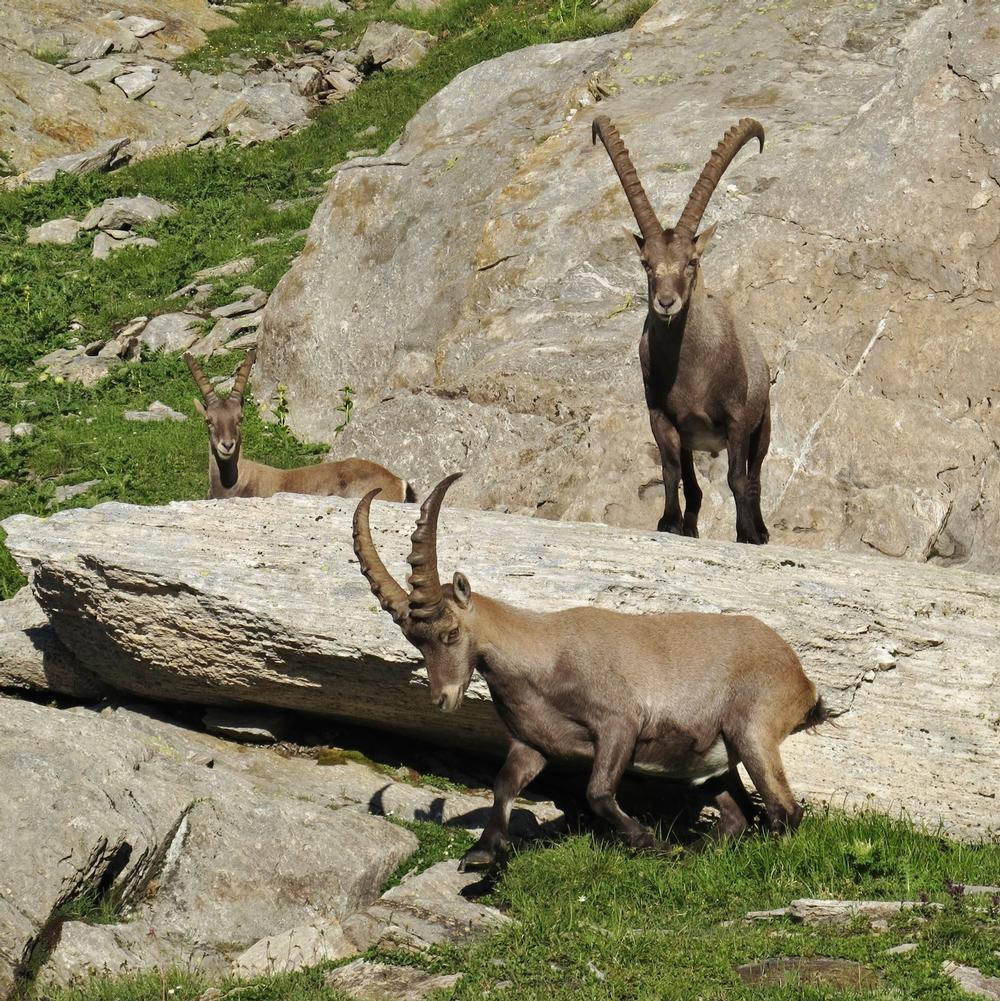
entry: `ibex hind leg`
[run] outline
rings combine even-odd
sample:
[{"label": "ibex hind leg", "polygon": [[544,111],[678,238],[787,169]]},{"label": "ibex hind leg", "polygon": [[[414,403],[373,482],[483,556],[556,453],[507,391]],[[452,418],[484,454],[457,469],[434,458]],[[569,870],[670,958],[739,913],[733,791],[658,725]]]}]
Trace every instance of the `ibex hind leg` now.
[{"label": "ibex hind leg", "polygon": [[734,746],[764,803],[769,829],[776,834],[794,831],[798,827],[803,815],[803,807],[796,801],[785,774],[780,754],[778,741],[760,727],[750,728],[733,739]]},{"label": "ibex hind leg", "polygon": [[762,464],[769,448],[771,429],[769,403],[760,424],[750,437],[749,446],[748,477],[749,492],[752,503],[753,517],[759,541],[766,544],[769,540],[769,533],[763,518],[760,505]]}]

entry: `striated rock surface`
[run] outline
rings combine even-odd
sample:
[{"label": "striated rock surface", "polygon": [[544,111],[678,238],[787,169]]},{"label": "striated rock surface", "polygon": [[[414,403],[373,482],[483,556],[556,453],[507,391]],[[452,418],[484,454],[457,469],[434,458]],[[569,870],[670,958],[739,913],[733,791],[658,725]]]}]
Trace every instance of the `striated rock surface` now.
[{"label": "striated rock surface", "polygon": [[[538,611],[589,603],[631,612],[690,610],[756,614],[787,638],[840,717],[839,726],[791,737],[783,753],[796,792],[836,803],[905,810],[917,821],[971,838],[997,831],[995,753],[1000,706],[996,653],[1000,640],[1000,580],[992,576],[871,557],[683,539],[599,526],[445,509],[439,544],[443,575],[461,567],[477,590]],[[103,683],[140,696],[223,705],[252,704],[305,710],[477,749],[502,748],[505,736],[478,678],[459,712],[445,716],[432,709],[416,651],[379,608],[358,571],[349,539],[353,501],[282,494],[270,500],[183,502],[156,509],[113,504],[59,513],[46,520],[20,515],[4,521],[9,550],[33,577],[34,591],[58,635]],[[375,504],[372,523],[386,563],[402,578],[416,510],[410,505]]]},{"label": "striated rock surface", "polygon": [[[284,383],[292,428],[333,444],[332,455],[368,454],[425,488],[456,454],[470,474],[454,490],[458,504],[634,527],[654,527],[663,505],[659,466],[646,417],[636,354],[646,286],[630,235],[634,223],[608,157],[590,141],[590,120],[597,109],[617,122],[664,224],[674,222],[706,157],[728,126],[746,114],[760,119],[768,132],[765,152],[743,152],[714,195],[704,222],[721,224],[703,263],[709,289],[733,291],[736,310],[759,338],[773,372],[774,436],[764,475],[763,507],[775,541],[994,569],[1000,566],[1000,427],[997,368],[977,362],[1000,351],[996,298],[1000,271],[1000,117],[995,52],[1000,16],[996,4],[898,0],[872,5],[806,0],[764,5],[746,0],[708,7],[693,0],[663,0],[629,32],[600,39],[527,49],[467,70],[425,105],[382,158],[357,160],[340,169],[314,219],[306,248],[271,298],[260,330],[259,394]],[[735,522],[724,460],[702,454],[697,461],[705,489],[703,535],[733,539]],[[356,390],[352,425],[337,437],[339,386]]]},{"label": "striated rock surface", "polygon": [[[343,804],[327,789],[327,771],[304,759],[285,759],[267,751],[238,747],[131,710],[61,710],[0,698],[0,771],[4,776],[4,864],[0,884],[0,997],[25,973],[40,940],[53,950],[38,978],[43,986],[63,985],[92,972],[128,972],[160,966],[227,973],[234,958],[260,939],[321,918],[342,919],[375,902],[387,877],[417,847],[416,837],[402,828]],[[113,906],[122,917],[112,925],[60,919],[62,909],[82,900]]]},{"label": "striated rock surface", "polygon": [[56,635],[45,613],[38,604],[29,587],[25,587],[9,600],[0,602],[0,688],[21,691],[52,693],[83,699],[98,698],[103,687],[91,673],[79,665],[73,656]]}]

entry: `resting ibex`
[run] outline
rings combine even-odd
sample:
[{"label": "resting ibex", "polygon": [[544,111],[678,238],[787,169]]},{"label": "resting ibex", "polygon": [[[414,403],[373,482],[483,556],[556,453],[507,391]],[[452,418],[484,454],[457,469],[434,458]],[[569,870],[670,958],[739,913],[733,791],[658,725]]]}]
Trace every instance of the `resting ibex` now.
[{"label": "resting ibex", "polygon": [[383,490],[387,499],[393,501],[412,501],[416,499],[408,483],[385,468],[371,461],[356,458],[287,469],[276,468],[240,458],[244,392],[255,357],[255,351],[251,349],[237,372],[231,393],[224,399],[220,398],[194,358],[188,352],[183,355],[205,402],[194,400],[195,407],[208,426],[210,442],[209,471],[210,484],[209,497],[213,499],[240,497],[269,497],[280,491],[326,496],[359,497],[373,488]]},{"label": "resting ibex", "polygon": [[490,865],[505,839],[512,801],[551,759],[591,764],[587,798],[593,811],[612,824],[631,846],[651,846],[653,836],[617,805],[615,792],[626,769],[684,780],[697,785],[714,779],[715,802],[722,813],[715,832],[732,836],[746,829],[753,810],[736,768],[742,761],[762,796],[771,830],[794,829],[803,815],[784,774],[778,746],[790,733],[822,722],[828,713],[791,647],[769,627],[751,616],[700,613],[628,614],[585,606],[549,613],[528,612],[472,591],[466,576],[456,572],[450,585],[441,586],[437,566],[436,540],[439,506],[458,473],[440,482],[424,503],[411,541],[409,594],[388,573],[373,544],[368,517],[375,489],[360,501],[354,517],[354,550],[374,595],[424,657],[433,703],[446,712],[457,709],[476,669],[482,674],[510,737],[509,754],[496,779],[492,813],[480,840],[463,858],[463,866]]},{"label": "resting ibex", "polygon": [[[746,117],[727,132],[707,162],[674,229],[661,227],[617,129],[605,115],[598,115],[593,122],[593,139],[600,138],[612,161],[641,232],[635,236],[648,282],[648,312],[640,345],[640,359],[652,432],[660,453],[666,501],[657,530],[698,537],[697,522],[702,496],[695,473],[692,451],[728,452],[728,482],[735,500],[738,542],[764,544],[770,538],[760,508],[760,472],[770,441],[769,368],[753,335],[739,326],[729,306],[708,294],[700,272],[700,260],[718,224],[695,235],[704,211],[721,176],[744,144],[755,137],[763,151],[764,133],[761,124]],[[683,482],[685,509],[682,517],[678,496],[678,483]]]}]

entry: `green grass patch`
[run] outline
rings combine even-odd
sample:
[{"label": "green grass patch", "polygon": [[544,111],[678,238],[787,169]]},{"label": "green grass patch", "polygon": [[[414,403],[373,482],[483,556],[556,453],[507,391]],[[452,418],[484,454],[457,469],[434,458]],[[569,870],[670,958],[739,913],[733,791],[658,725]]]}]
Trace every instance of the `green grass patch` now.
[{"label": "green grass patch", "polygon": [[122,920],[122,910],[120,902],[112,895],[107,894],[96,888],[88,888],[59,910],[58,916],[67,921],[78,921],[90,924],[116,924]]},{"label": "green grass patch", "polygon": [[438,863],[447,859],[459,859],[475,842],[477,838],[462,828],[445,826],[431,821],[411,821],[398,818],[389,818],[394,823],[414,833],[418,840],[419,846],[415,853],[405,860],[390,877],[383,888],[383,892],[401,882],[404,877],[411,874],[417,874]]},{"label": "green grass patch", "polygon": [[[1000,976],[1000,901],[949,894],[945,881],[995,884],[1000,878],[1000,844],[966,845],[918,832],[906,823],[877,815],[813,814],[792,838],[748,837],[678,861],[632,851],[580,834],[547,846],[530,846],[514,854],[491,897],[516,920],[491,938],[468,948],[439,947],[419,958],[372,949],[370,957],[465,975],[452,996],[457,1001],[473,1001],[488,996],[514,1001],[605,999],[617,1001],[778,1001],[863,998],[884,1001],[959,1001],[966,997],[940,971],[945,959],[975,966],[988,976]],[[944,904],[943,911],[919,910],[902,915],[881,932],[860,924],[820,928],[778,921],[746,924],[745,911],[780,907],[801,896],[858,899],[922,899]],[[826,956],[860,961],[877,972],[883,985],[869,992],[790,984],[777,987],[745,986],[734,971],[737,965],[780,956]],[[159,977],[127,980],[96,980],[75,991],[52,994],[52,1001],[153,1001],[162,997]],[[421,840],[421,847],[391,880],[395,883],[407,871],[460,855],[472,837],[430,824],[403,823]],[[323,996],[321,970],[252,983],[248,996],[263,1001],[309,1001]],[[170,973],[164,981],[177,999],[195,998],[193,982]],[[892,957],[886,950],[904,942],[917,943],[914,952]]]},{"label": "green grass patch", "polygon": [[68,51],[63,48],[53,48],[51,49],[44,49],[38,50],[33,53],[34,58],[40,61],[52,65],[56,65],[68,57]]},{"label": "green grass patch", "polygon": [[322,747],[315,752],[317,764],[324,766],[333,766],[351,763],[361,764],[394,780],[417,786],[424,786],[448,792],[466,792],[469,788],[464,784],[447,777],[428,772],[421,772],[396,758],[397,763],[393,765],[392,760],[374,760],[360,750],[337,747]]}]

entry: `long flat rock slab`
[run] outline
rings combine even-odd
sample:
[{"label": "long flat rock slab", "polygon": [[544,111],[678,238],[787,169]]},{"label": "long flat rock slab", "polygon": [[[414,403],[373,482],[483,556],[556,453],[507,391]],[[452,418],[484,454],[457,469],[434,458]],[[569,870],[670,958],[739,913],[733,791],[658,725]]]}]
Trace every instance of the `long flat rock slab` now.
[{"label": "long flat rock slab", "polygon": [[[442,579],[462,568],[476,590],[539,611],[587,603],[632,612],[691,610],[756,614],[787,638],[840,716],[836,724],[789,738],[784,756],[797,793],[843,805],[873,805],[964,836],[979,837],[999,831],[996,774],[1000,693],[996,653],[1000,646],[1000,577],[869,557],[686,539],[628,530],[449,508],[442,513],[439,546]],[[62,641],[97,678],[119,689],[148,697],[225,705],[249,703],[304,710],[479,750],[502,749],[505,734],[478,677],[459,713],[444,716],[431,708],[418,655],[376,603],[356,565],[349,528],[355,501],[282,495],[266,500],[177,502],[161,508],[112,504],[58,513],[44,520],[22,514],[5,520],[8,547],[32,578],[35,593]],[[384,559],[402,581],[416,510],[412,505],[374,504],[373,530]]]}]

